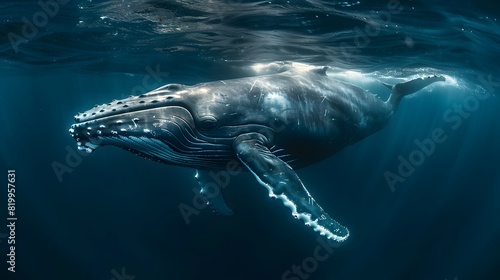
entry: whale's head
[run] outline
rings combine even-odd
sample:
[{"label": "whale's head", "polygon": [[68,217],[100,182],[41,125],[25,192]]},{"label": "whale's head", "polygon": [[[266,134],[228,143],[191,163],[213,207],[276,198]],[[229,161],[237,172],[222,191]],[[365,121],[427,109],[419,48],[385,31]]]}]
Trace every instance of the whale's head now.
[{"label": "whale's head", "polygon": [[209,111],[205,110],[208,101],[202,99],[203,95],[199,92],[200,88],[195,89],[177,84],[170,84],[148,93],[119,100],[114,100],[108,104],[98,105],[91,109],[75,116],[76,123],[72,125],[69,131],[71,135],[76,141],[79,149],[91,152],[100,146],[109,145],[117,146],[144,157],[164,163],[201,168],[211,168],[218,167],[226,162],[234,156],[231,146],[232,141],[237,134],[227,130],[220,122],[223,117],[218,116],[220,112],[211,107]]}]

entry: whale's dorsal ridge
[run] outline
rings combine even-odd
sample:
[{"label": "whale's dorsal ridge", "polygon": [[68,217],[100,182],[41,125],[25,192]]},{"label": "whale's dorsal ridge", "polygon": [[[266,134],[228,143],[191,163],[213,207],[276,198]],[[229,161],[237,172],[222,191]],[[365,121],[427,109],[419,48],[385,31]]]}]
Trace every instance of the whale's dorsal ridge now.
[{"label": "whale's dorsal ridge", "polygon": [[322,75],[326,76],[327,75],[326,73],[329,68],[330,70],[330,67],[328,66],[318,66],[320,67],[316,67],[313,69],[311,71],[316,73]]},{"label": "whale's dorsal ridge", "polygon": [[263,75],[278,74],[287,72],[298,73],[305,73],[310,72],[315,73],[326,76],[326,71],[331,67],[327,66],[315,66],[296,62],[288,61],[276,61],[269,63],[265,64],[259,63],[250,67],[254,70],[254,74]]},{"label": "whale's dorsal ridge", "polygon": [[177,91],[182,89],[186,87],[185,86],[181,84],[178,84],[174,83],[172,84],[168,84],[160,87],[154,90],[153,89],[153,93],[155,91],[165,90],[170,91]]},{"label": "whale's dorsal ridge", "polygon": [[300,73],[304,73],[308,72],[317,74],[323,76],[327,76],[327,70],[331,68],[330,67],[325,65],[321,66],[315,66],[299,63],[291,63],[286,66],[287,71],[292,72]]}]

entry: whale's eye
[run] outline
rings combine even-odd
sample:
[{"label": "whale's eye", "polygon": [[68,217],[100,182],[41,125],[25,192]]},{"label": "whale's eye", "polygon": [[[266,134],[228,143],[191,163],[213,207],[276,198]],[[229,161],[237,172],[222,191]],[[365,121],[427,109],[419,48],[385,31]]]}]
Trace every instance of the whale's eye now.
[{"label": "whale's eye", "polygon": [[205,116],[201,117],[199,122],[200,124],[200,128],[204,130],[211,130],[217,127],[217,121],[218,121],[215,117],[211,116]]}]

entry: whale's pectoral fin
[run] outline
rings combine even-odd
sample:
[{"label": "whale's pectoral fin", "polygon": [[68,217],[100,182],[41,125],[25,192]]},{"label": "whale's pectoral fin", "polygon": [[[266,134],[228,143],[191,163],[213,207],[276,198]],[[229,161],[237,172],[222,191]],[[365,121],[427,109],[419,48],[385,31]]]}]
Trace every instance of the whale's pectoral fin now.
[{"label": "whale's pectoral fin", "polygon": [[402,97],[412,94],[435,82],[447,80],[443,76],[439,76],[433,75],[435,76],[430,76],[423,78],[419,78],[411,80],[407,82],[397,84],[392,87],[392,91],[390,96],[387,102],[391,104],[395,110],[396,109]]},{"label": "whale's pectoral fin", "polygon": [[225,216],[232,216],[235,212],[230,208],[229,208],[224,199],[222,191],[222,187],[217,183],[214,180],[209,173],[214,171],[198,170],[195,177],[198,182],[200,186],[200,192],[207,200],[209,205],[215,213]]},{"label": "whale's pectoral fin", "polygon": [[314,231],[318,231],[322,235],[326,235],[329,239],[333,239],[337,241],[342,241],[346,240],[349,234],[348,230],[330,217],[312,197],[306,189],[297,175],[291,167],[273,154],[270,151],[264,144],[267,138],[259,134],[246,134],[238,137],[234,143],[234,148],[237,155],[240,160],[257,179],[259,183],[269,190],[269,196],[280,199],[292,212],[293,216],[304,221],[306,225],[312,227]]}]

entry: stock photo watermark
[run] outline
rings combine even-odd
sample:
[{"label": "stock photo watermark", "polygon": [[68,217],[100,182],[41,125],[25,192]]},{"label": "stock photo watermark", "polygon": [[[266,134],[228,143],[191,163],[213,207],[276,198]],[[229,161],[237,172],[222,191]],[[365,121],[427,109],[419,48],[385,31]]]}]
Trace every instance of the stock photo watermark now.
[{"label": "stock photo watermark", "polygon": [[[138,95],[148,91],[148,89],[151,89],[156,88],[160,86],[164,83],[164,78],[166,78],[171,74],[168,72],[162,72],[159,64],[157,64],[154,70],[149,64],[145,69],[148,74],[144,76],[142,81],[142,85],[135,86],[131,91],[132,96],[133,95]],[[154,83],[150,83],[151,80],[154,80]]]},{"label": "stock photo watermark", "polygon": [[194,195],[192,199],[192,206],[184,203],[179,203],[178,208],[187,226],[190,224],[190,216],[200,214],[200,211],[204,209],[209,205],[208,201],[218,196],[222,195],[222,190],[229,185],[231,176],[236,176],[240,174],[243,170],[240,165],[238,161],[234,160],[230,160],[226,165],[226,169],[218,172],[210,171],[209,174],[210,178],[214,181],[208,183],[204,185],[202,191],[197,187],[192,188]]},{"label": "stock photo watermark", "polygon": [[2,234],[7,240],[8,247],[7,262],[8,266],[7,270],[12,273],[16,272],[16,224],[17,220],[16,209],[16,170],[7,170],[7,205],[6,209],[8,214],[6,221],[6,227],[8,230],[8,234]]},{"label": "stock photo watermark", "polygon": [[50,164],[59,182],[62,183],[63,181],[63,175],[67,173],[71,173],[81,164],[83,157],[87,156],[88,154],[86,151],[75,149],[72,146],[68,145],[65,147],[66,153],[64,164],[58,161],[54,161]]},{"label": "stock photo watermark", "polygon": [[311,274],[318,270],[319,264],[327,260],[333,253],[335,248],[340,247],[339,243],[333,241],[320,236],[316,238],[318,244],[313,251],[313,254],[303,259],[298,265],[294,264],[287,270],[282,274],[281,280],[304,280],[309,278]]},{"label": "stock photo watermark", "polygon": [[113,276],[110,280],[133,280],[137,277],[133,275],[128,275],[125,267],[122,267],[120,273],[115,269],[113,269],[112,268],[111,273]]},{"label": "stock photo watermark", "polygon": [[235,10],[239,9],[238,5],[242,5],[242,0],[234,0],[236,1],[220,2],[215,3],[211,1],[207,2],[215,6],[215,12],[220,22],[223,22],[225,18],[225,15],[232,13],[234,13]]},{"label": "stock photo watermark", "polygon": [[478,110],[481,104],[490,98],[498,87],[500,87],[500,81],[494,81],[491,74],[487,78],[480,76],[478,78],[479,82],[485,87],[486,91],[467,96],[460,103],[456,103],[450,108],[443,113],[442,120],[449,126],[434,128],[431,132],[429,137],[422,140],[418,139],[414,139],[415,148],[405,156],[400,154],[397,158],[399,163],[397,169],[392,171],[388,170],[384,172],[384,178],[392,193],[396,190],[395,186],[405,182],[407,178],[414,174],[417,168],[423,165],[427,159],[434,154],[438,146],[446,142],[449,138],[449,131],[457,131],[471,115]]},{"label": "stock photo watermark", "polygon": [[371,43],[372,39],[378,36],[382,29],[382,25],[387,26],[392,22],[392,16],[400,13],[404,10],[399,0],[390,0],[387,4],[387,9],[380,11],[376,11],[372,12],[373,18],[380,19],[380,21],[375,21],[373,20],[366,24],[363,29],[356,27],[352,30],[355,32],[355,36],[353,38],[353,44],[349,44],[345,42],[341,43],[339,47],[342,54],[346,59],[351,59],[353,55],[359,54],[363,48],[366,48]]},{"label": "stock photo watermark", "polygon": [[39,0],[37,3],[40,9],[34,13],[30,19],[26,17],[22,17],[21,20],[23,23],[20,33],[8,32],[7,37],[12,47],[17,54],[19,51],[19,46],[28,42],[36,37],[42,27],[43,28],[48,24],[50,19],[55,17],[59,13],[61,5],[67,4],[71,0],[46,0],[48,1]]}]

